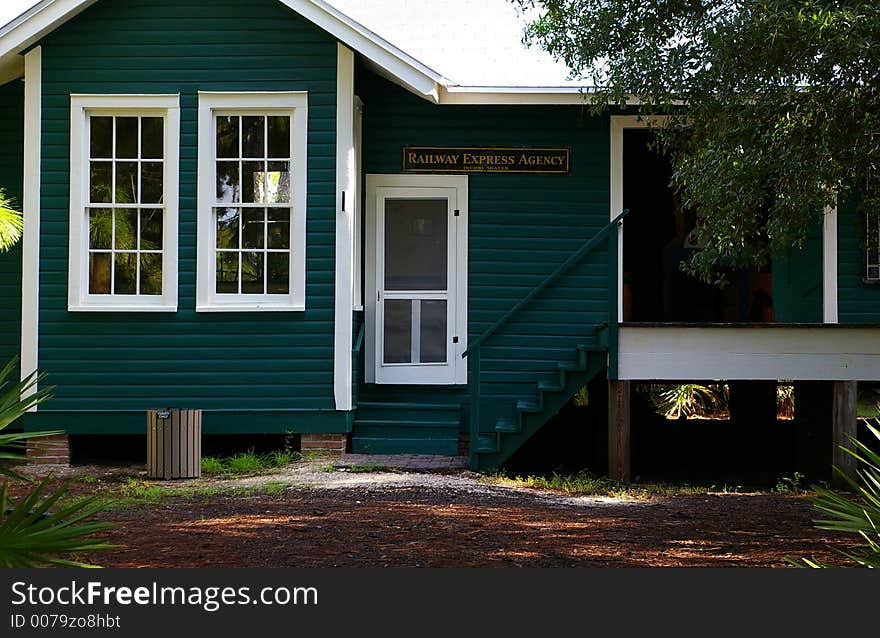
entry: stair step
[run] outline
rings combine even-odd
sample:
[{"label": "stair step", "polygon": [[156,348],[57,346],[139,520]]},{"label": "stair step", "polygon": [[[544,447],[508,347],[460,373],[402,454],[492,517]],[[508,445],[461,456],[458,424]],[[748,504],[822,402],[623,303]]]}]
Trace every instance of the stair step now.
[{"label": "stair step", "polygon": [[477,444],[477,453],[490,454],[498,451],[497,436],[479,436]]},{"label": "stair step", "polygon": [[567,372],[582,372],[587,369],[577,363],[570,363],[566,362],[564,363],[557,363],[557,369],[561,371]]},{"label": "stair step", "polygon": [[359,454],[426,454],[446,456],[456,456],[459,452],[459,441],[457,435],[455,437],[439,438],[411,438],[372,436],[352,436],[352,452]]},{"label": "stair step", "polygon": [[459,419],[437,420],[392,419],[374,418],[355,418],[355,425],[363,427],[373,427],[377,426],[386,427],[404,427],[427,428],[459,428]]},{"label": "stair step", "polygon": [[523,400],[517,400],[516,407],[519,412],[530,412],[537,413],[541,411],[541,409],[537,403],[531,401]]},{"label": "stair step", "polygon": [[437,410],[455,412],[459,412],[460,406],[456,404],[435,404],[416,402],[379,402],[363,401],[358,404],[357,408],[365,410],[375,409],[382,410],[396,410],[403,409],[426,410]]},{"label": "stair step", "polygon": [[561,385],[544,382],[539,382],[538,387],[541,392],[551,392],[558,393],[563,391],[564,389]]},{"label": "stair step", "polygon": [[496,432],[504,434],[519,434],[522,430],[521,425],[516,421],[505,418],[499,418],[496,423],[495,428]]},{"label": "stair step", "polygon": [[587,352],[607,352],[607,347],[600,344],[579,344],[576,349]]}]

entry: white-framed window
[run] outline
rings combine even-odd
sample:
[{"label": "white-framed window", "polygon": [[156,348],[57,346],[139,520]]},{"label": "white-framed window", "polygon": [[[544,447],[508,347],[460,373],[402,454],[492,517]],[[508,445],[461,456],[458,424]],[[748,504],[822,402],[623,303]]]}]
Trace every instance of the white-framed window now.
[{"label": "white-framed window", "polygon": [[177,271],[179,95],[71,95],[70,206],[68,306],[70,311],[105,311],[172,312],[177,310]]},{"label": "white-framed window", "polygon": [[308,95],[304,92],[241,93],[203,93],[199,95],[198,225],[197,256],[197,311],[301,311],[305,309],[305,276]]}]

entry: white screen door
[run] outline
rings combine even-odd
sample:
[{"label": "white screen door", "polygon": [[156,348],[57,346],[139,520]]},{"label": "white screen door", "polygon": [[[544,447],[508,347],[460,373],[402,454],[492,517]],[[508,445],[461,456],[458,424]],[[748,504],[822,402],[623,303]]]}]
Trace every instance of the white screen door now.
[{"label": "white screen door", "polygon": [[459,236],[462,219],[457,188],[426,187],[377,187],[367,195],[375,198],[375,288],[373,322],[375,379],[376,383],[448,384],[458,382],[456,372],[467,335],[461,333],[460,310]]}]

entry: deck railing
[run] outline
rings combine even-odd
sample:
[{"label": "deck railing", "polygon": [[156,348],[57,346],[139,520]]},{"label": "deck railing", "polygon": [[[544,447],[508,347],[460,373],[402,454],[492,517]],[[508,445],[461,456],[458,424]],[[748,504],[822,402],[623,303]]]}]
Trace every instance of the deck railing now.
[{"label": "deck railing", "polygon": [[[470,431],[471,458],[474,458],[480,435],[481,373],[481,349],[484,343],[543,291],[576,265],[605,239],[609,236],[608,291],[608,343],[612,358],[616,356],[618,289],[618,228],[630,211],[625,209],[593,237],[586,242],[492,325],[475,339],[461,356],[469,359]],[[609,365],[616,373],[616,360],[609,361]]]}]

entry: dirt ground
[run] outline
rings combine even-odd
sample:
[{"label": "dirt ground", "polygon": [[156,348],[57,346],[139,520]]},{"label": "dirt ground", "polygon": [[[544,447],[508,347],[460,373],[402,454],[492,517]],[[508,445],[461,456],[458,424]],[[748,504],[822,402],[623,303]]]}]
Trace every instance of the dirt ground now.
[{"label": "dirt ground", "polygon": [[[712,567],[732,566],[765,567],[785,566],[786,556],[805,556],[834,561],[833,546],[842,547],[847,539],[814,528],[815,510],[804,497],[767,494],[712,494],[636,500],[568,496],[519,488],[485,485],[470,473],[442,474],[395,472],[356,473],[298,464],[279,474],[226,481],[207,480],[172,483],[182,493],[120,505],[98,516],[118,524],[104,536],[121,548],[81,557],[100,566],[115,567],[640,567],[645,566]],[[133,472],[79,467],[67,473],[77,493],[112,492],[131,478]],[[199,492],[208,486],[216,493]]]}]

